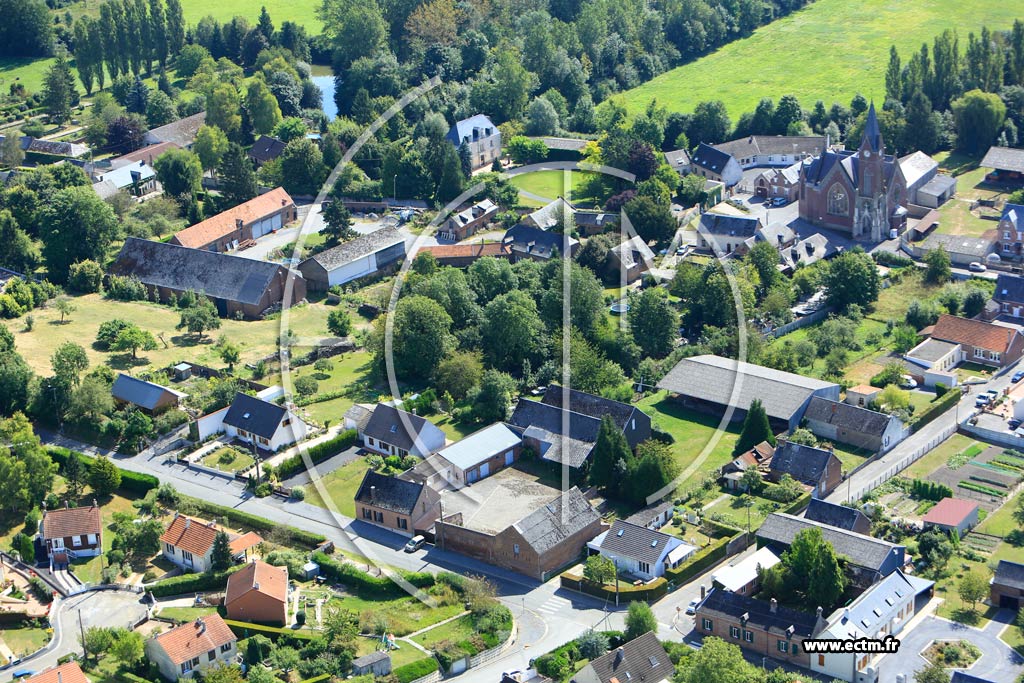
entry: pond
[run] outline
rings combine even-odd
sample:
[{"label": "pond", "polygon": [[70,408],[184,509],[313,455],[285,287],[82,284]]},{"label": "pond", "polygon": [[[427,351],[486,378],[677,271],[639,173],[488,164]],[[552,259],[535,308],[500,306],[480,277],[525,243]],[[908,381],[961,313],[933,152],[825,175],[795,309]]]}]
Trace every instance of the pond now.
[{"label": "pond", "polygon": [[322,92],[323,109],[329,120],[333,120],[337,117],[338,111],[334,98],[335,90],[335,82],[332,67],[320,65],[313,65],[311,68],[311,79]]}]

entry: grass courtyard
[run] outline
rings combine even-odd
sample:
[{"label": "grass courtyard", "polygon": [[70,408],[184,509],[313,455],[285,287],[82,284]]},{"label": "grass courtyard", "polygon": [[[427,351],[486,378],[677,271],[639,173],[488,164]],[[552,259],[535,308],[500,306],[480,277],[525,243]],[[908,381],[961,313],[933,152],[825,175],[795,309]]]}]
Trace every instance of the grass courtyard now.
[{"label": "grass courtyard", "polygon": [[235,472],[240,470],[244,470],[253,465],[254,461],[253,457],[249,454],[236,448],[230,447],[225,447],[217,450],[202,458],[202,464],[208,467],[212,467],[230,472]]},{"label": "grass courtyard", "polygon": [[8,88],[8,84],[18,82],[23,83],[28,91],[35,92],[41,90],[45,75],[54,60],[50,58],[39,59],[33,58],[23,58],[5,57],[0,60],[0,83],[4,83],[4,89]]},{"label": "grass courtyard", "polygon": [[[593,195],[590,191],[590,185],[597,175],[593,173],[577,171],[570,172],[571,181],[570,186],[566,187],[564,176],[566,172],[558,170],[545,170],[513,176],[509,179],[519,190],[537,195],[552,200],[561,197],[568,197],[573,204],[585,206],[602,203],[607,197]],[[520,195],[520,203],[525,206],[532,207],[543,207],[546,203],[524,195]]]},{"label": "grass courtyard", "polygon": [[[319,34],[323,26],[317,15],[317,11],[323,2],[319,0],[263,0],[254,3],[249,0],[225,0],[211,4],[206,3],[201,0],[181,0],[184,17],[187,25],[194,26],[202,17],[211,16],[222,23],[228,22],[235,16],[241,16],[247,19],[251,25],[255,25],[259,17],[261,6],[265,6],[277,28],[284,21],[292,21],[307,28],[310,37]],[[62,17],[65,11],[69,11],[73,17],[84,16],[99,16],[99,7],[104,0],[80,0],[54,13]]]},{"label": "grass courtyard", "polygon": [[[977,0],[968,4],[951,0],[903,0],[897,3],[886,0],[818,0],[799,11],[755,30],[750,36],[727,44],[706,56],[665,73],[623,95],[630,113],[641,112],[653,97],[670,110],[690,113],[698,102],[715,98],[724,101],[734,122],[742,113],[752,111],[762,97],[772,97],[777,103],[780,95],[797,94],[803,107],[810,109],[819,98],[828,106],[836,100],[846,106],[857,92],[880,103],[884,98],[884,77],[890,45],[895,44],[905,63],[911,53],[947,28],[956,28],[963,47],[969,31],[977,33],[984,23],[994,30],[1007,30],[1020,13],[1018,7],[1000,0]],[[766,55],[784,55],[781,62],[766,64]],[[822,59],[827,58],[828,68],[822,68]]]},{"label": "grass courtyard", "polygon": [[[328,507],[325,498],[333,503],[341,514],[351,518],[355,518],[354,496],[369,466],[365,458],[361,457],[329,473],[321,479],[319,485],[310,484],[306,488],[306,502],[326,508]],[[321,493],[320,485],[325,489],[325,495]]]}]

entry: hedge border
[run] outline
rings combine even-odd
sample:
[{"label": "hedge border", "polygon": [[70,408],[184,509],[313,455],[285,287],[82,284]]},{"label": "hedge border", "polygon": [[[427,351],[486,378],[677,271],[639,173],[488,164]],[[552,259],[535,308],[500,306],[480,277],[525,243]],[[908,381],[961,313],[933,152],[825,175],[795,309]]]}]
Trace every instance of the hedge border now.
[{"label": "hedge border", "polygon": [[560,583],[563,588],[574,590],[606,600],[615,600],[617,596],[620,602],[647,601],[653,601],[665,596],[668,592],[668,583],[662,576],[642,586],[631,586],[624,588],[618,588],[607,585],[599,585],[582,577],[569,572],[564,572],[560,577]]},{"label": "hedge border", "polygon": [[[141,495],[145,495],[150,490],[159,487],[159,479],[152,475],[131,471],[118,467],[121,477],[120,489]],[[80,460],[87,470],[91,471],[97,460],[97,457],[88,455],[59,446],[47,446],[46,450],[52,460],[56,462],[62,470],[66,467],[67,460],[72,452],[76,452]]]},{"label": "hedge border", "polygon": [[308,549],[315,549],[326,541],[326,537],[290,526],[276,523],[253,514],[235,508],[223,506],[189,496],[182,495],[182,499],[191,503],[199,510],[207,515],[223,518],[235,524],[249,527],[255,530],[264,531],[271,531],[280,530],[288,534],[291,541]]},{"label": "hedge border", "polygon": [[242,569],[242,564],[222,572],[207,572],[177,576],[162,580],[150,585],[148,589],[154,597],[161,597],[222,589],[226,585],[228,577],[235,571]]},{"label": "hedge border", "polygon": [[[309,447],[305,450],[313,464],[318,464],[330,458],[355,444],[358,434],[356,430],[344,430],[331,439]],[[282,461],[275,469],[279,479],[283,480],[305,469],[305,460],[300,452]]]},{"label": "hedge border", "polygon": [[224,619],[225,624],[229,627],[236,636],[240,638],[247,637],[258,634],[265,635],[272,640],[286,636],[293,637],[304,640],[311,640],[315,638],[315,635],[285,627],[277,627],[228,619]]},{"label": "hedge border", "polygon": [[401,683],[408,683],[433,673],[439,671],[440,666],[436,659],[431,656],[427,656],[422,659],[417,660],[396,668],[392,671],[392,675]]}]

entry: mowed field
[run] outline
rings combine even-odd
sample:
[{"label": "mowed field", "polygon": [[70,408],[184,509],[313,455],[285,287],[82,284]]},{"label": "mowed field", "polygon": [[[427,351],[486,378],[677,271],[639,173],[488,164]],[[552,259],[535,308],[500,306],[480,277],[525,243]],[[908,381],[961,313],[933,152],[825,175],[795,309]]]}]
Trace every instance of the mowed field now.
[{"label": "mowed field", "polygon": [[23,83],[28,91],[37,92],[41,89],[45,75],[53,61],[52,58],[39,59],[29,58],[1,58],[0,63],[0,87],[6,95],[11,84],[18,82]]},{"label": "mowed field", "polygon": [[947,28],[955,29],[959,34],[961,54],[966,47],[968,32],[978,32],[983,24],[998,30],[1010,29],[1014,19],[1024,17],[1022,4],[1000,0],[857,0],[818,0],[804,9],[758,29],[750,36],[733,42],[704,57],[666,73],[623,94],[631,114],[641,111],[653,97],[670,111],[690,112],[699,101],[720,99],[724,101],[734,122],[744,112],[753,110],[761,97],[770,97],[777,102],[784,94],[795,94],[807,110],[820,98],[829,106],[834,100],[847,105],[856,92],[880,102],[884,99],[884,77],[890,46],[895,43],[905,63],[911,52]]},{"label": "mowed field", "polygon": [[[183,12],[187,25],[193,26],[205,16],[211,16],[222,23],[236,16],[246,17],[253,26],[260,15],[261,7],[266,6],[276,28],[280,28],[282,21],[290,21],[305,26],[310,37],[319,34],[322,28],[322,22],[317,18],[316,11],[321,5],[321,0],[219,0],[215,3],[204,0],[181,0]],[[72,5],[57,12],[62,18],[65,11],[70,11],[74,18],[84,15],[99,16],[99,6],[106,0],[80,0]]]}]

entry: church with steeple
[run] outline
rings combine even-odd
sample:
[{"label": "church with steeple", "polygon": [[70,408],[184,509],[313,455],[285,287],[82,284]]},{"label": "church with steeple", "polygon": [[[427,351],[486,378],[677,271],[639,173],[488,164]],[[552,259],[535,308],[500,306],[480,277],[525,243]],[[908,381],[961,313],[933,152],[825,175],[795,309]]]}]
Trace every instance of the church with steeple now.
[{"label": "church with steeple", "polygon": [[906,180],[898,158],[886,152],[873,102],[869,108],[860,146],[855,150],[834,150],[826,146],[824,153],[800,167],[799,200],[799,217],[815,225],[848,233],[855,239],[870,242],[877,242],[888,239],[892,227],[902,231],[906,223]]}]

